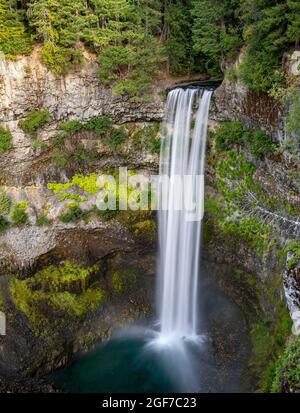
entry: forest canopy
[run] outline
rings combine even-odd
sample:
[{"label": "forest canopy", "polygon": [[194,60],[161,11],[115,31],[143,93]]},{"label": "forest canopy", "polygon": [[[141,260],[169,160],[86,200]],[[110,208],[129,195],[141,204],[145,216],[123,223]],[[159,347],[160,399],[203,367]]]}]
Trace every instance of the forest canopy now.
[{"label": "forest canopy", "polygon": [[294,0],[110,0],[0,0],[0,50],[10,59],[20,55],[29,55],[35,42],[41,45],[41,57],[46,66],[58,75],[66,73],[84,60],[83,45],[98,56],[100,80],[106,84],[112,84],[116,93],[127,93],[135,99],[147,94],[155,77],[164,69],[175,75],[197,72],[204,72],[211,78],[222,78],[230,62],[243,50],[244,58],[238,75],[252,90],[269,92],[275,86],[284,85],[283,58],[285,52],[298,46],[300,39],[300,0]]}]

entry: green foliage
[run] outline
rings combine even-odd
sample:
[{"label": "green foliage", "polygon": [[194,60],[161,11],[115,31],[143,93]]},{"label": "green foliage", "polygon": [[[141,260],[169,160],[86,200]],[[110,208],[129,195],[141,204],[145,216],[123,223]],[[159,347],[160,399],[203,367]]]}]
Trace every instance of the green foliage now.
[{"label": "green foliage", "polygon": [[295,392],[300,390],[300,336],[296,336],[291,339],[275,366],[275,372],[273,380],[271,387],[271,392],[276,393],[283,393],[289,391],[291,388]]},{"label": "green foliage", "polygon": [[35,150],[42,150],[42,151],[46,149],[47,148],[47,144],[43,141],[39,139],[34,139],[33,143],[32,144],[32,148]]},{"label": "green foliage", "polygon": [[66,154],[57,148],[55,148],[52,153],[52,158],[54,162],[55,165],[60,168],[65,168],[68,164],[68,158],[67,154]]},{"label": "green foliage", "polygon": [[103,115],[98,117],[93,117],[87,121],[84,125],[84,129],[95,132],[100,135],[104,135],[109,132],[112,128],[112,121],[107,115]]},{"label": "green foliage", "polygon": [[249,210],[253,211],[257,208],[257,203],[264,200],[260,185],[254,180],[253,175],[255,171],[255,166],[246,160],[242,153],[238,154],[233,150],[224,153],[224,157],[220,159],[215,167],[218,193],[222,195],[222,199],[217,199],[212,196],[207,196],[205,200],[205,205],[209,216],[212,216],[214,225],[219,229],[219,235],[225,235],[231,239],[235,243],[242,239],[244,241],[261,256],[269,247],[271,240],[271,227],[261,222],[259,217],[249,216]]},{"label": "green foliage", "polygon": [[119,128],[113,128],[111,132],[105,141],[109,148],[113,150],[114,151],[120,151],[128,135],[126,130],[123,126]]},{"label": "green foliage", "polygon": [[194,51],[203,55],[208,73],[213,77],[220,76],[220,72],[224,69],[225,59],[234,59],[238,50],[242,43],[241,31],[239,21],[237,15],[239,4],[239,0],[226,0],[221,2],[214,0],[192,0],[192,13],[194,18],[193,25],[193,43]]},{"label": "green foliage", "polygon": [[[60,124],[60,128],[68,134],[72,135],[71,136],[79,132],[83,129],[84,125],[79,121],[75,120],[69,120],[71,121],[61,122]],[[62,134],[60,136],[62,140],[62,144],[66,135]]]},{"label": "green foliage", "polygon": [[133,224],[132,228],[134,236],[141,240],[151,243],[155,242],[157,235],[157,229],[156,222],[153,220],[148,219],[148,220],[143,221]]},{"label": "green foliage", "polygon": [[19,54],[29,55],[32,49],[31,46],[31,42],[29,36],[26,32],[25,26],[23,20],[24,14],[24,10],[18,10],[16,6],[16,2],[12,2],[9,0],[0,0],[0,52],[3,52],[7,58],[12,58]]},{"label": "green foliage", "polygon": [[192,31],[191,29],[193,21],[191,13],[190,0],[187,1],[183,0],[175,0],[171,1],[165,2],[164,19],[165,23],[164,27],[164,31],[166,39],[166,46],[168,57],[168,63],[169,69],[172,74],[178,74],[190,72],[193,69],[194,61],[192,35]]},{"label": "green foliage", "polygon": [[37,131],[41,128],[46,124],[52,120],[52,116],[50,114],[47,109],[42,110],[36,109],[26,113],[25,119],[21,121],[20,122],[19,124],[23,131],[30,136],[30,137],[35,139],[37,135]]},{"label": "green foliage", "polygon": [[0,215],[6,215],[9,213],[11,206],[11,200],[7,193],[5,191],[1,190],[0,191]]},{"label": "green foliage", "polygon": [[41,45],[41,59],[56,75],[64,74],[84,61],[83,45],[96,54],[99,65],[99,77],[103,84],[112,86],[116,94],[128,94],[133,101],[148,98],[153,82],[167,61],[167,69],[173,74],[183,74],[195,71],[207,72],[211,77],[220,77],[227,67],[227,62],[233,60],[243,47],[244,58],[239,71],[239,75],[253,91],[269,91],[285,83],[282,61],[284,52],[299,44],[300,38],[300,6],[297,0],[168,0],[161,1],[157,0],[31,0],[18,2],[9,0],[0,0],[0,49],[9,57],[13,57],[17,54],[29,54],[31,50],[31,41],[36,39]]},{"label": "green foliage", "polygon": [[0,125],[0,156],[6,151],[10,149],[12,149],[13,145],[12,144],[12,136],[11,132],[7,129]]},{"label": "green foliage", "polygon": [[282,304],[278,310],[278,319],[275,324],[270,320],[262,320],[262,321],[252,325],[251,330],[252,346],[253,346],[251,359],[250,362],[250,369],[259,376],[258,392],[268,392],[271,390],[275,375],[277,359],[282,352],[287,338],[290,335],[292,324],[290,317],[286,308]]},{"label": "green foliage", "polygon": [[81,51],[71,48],[67,48],[61,47],[56,45],[50,41],[45,42],[41,50],[41,58],[44,64],[50,69],[57,75],[61,75],[66,73],[77,66],[83,60]]},{"label": "green foliage", "polygon": [[271,138],[266,135],[262,130],[258,129],[253,131],[245,128],[243,126],[240,122],[234,121],[223,121],[220,128],[216,133],[211,134],[215,137],[215,146],[216,150],[220,151],[227,150],[231,148],[236,145],[241,145],[249,149],[250,153],[256,158],[260,159],[266,156],[271,156],[277,154],[277,146],[272,142]]},{"label": "green foliage", "polygon": [[300,244],[298,241],[294,241],[290,243],[285,247],[285,253],[293,253],[292,256],[288,259],[287,263],[287,267],[290,269],[292,268],[299,262],[300,258]]},{"label": "green foliage", "polygon": [[4,231],[8,228],[10,224],[8,220],[4,217],[0,215],[0,232]]},{"label": "green foliage", "polygon": [[133,270],[126,268],[114,272],[112,275],[112,286],[114,290],[117,294],[122,294],[127,292],[133,287],[136,282],[137,274]]},{"label": "green foliage", "polygon": [[158,154],[160,151],[160,146],[161,142],[160,141],[159,133],[160,123],[155,123],[146,126],[133,132],[132,137],[132,143],[135,148],[140,151],[144,151],[143,150]]},{"label": "green foliage", "polygon": [[52,158],[56,166],[60,168],[76,167],[77,169],[85,166],[89,162],[96,160],[96,155],[94,148],[87,147],[82,143],[80,141],[80,136],[76,135],[82,131],[94,132],[98,135],[115,150],[121,149],[120,143],[124,141],[125,135],[120,127],[117,131],[113,126],[111,118],[106,115],[103,115],[94,117],[85,122],[81,122],[74,120],[60,123],[61,132],[54,138],[54,148],[52,152]]},{"label": "green foliage", "polygon": [[69,203],[67,212],[63,213],[60,215],[59,216],[59,220],[65,223],[73,222],[83,220],[86,215],[86,213],[77,205],[79,204],[73,203],[75,204],[70,204]]},{"label": "green foliage", "polygon": [[67,261],[63,264],[58,266],[51,265],[43,269],[31,277],[24,280],[14,278],[10,285],[10,290],[13,301],[16,307],[26,316],[30,323],[36,334],[43,336],[48,336],[48,334],[53,334],[53,329],[62,325],[66,325],[71,317],[75,319],[81,319],[88,312],[94,310],[100,305],[104,298],[104,293],[100,286],[99,280],[94,281],[95,275],[99,270],[98,266],[87,267]]},{"label": "green foliage", "polygon": [[47,219],[47,214],[44,212],[42,212],[38,217],[36,223],[39,226],[44,226],[49,224],[50,222],[48,218]]},{"label": "green foliage", "polygon": [[284,147],[293,155],[298,155],[300,151],[300,89],[293,88],[287,95],[285,98],[286,102],[289,103],[290,108],[288,115],[286,119],[286,128],[289,135],[284,142]]},{"label": "green foliage", "polygon": [[23,201],[21,202],[13,205],[13,209],[10,215],[12,219],[13,223],[14,226],[23,225],[27,223],[29,219],[28,215],[26,211],[27,208],[29,203],[27,202],[29,201]]},{"label": "green foliage", "polygon": [[295,29],[299,24],[299,15],[300,9],[296,1],[283,0],[279,2],[276,0],[245,0],[241,2],[242,12],[242,20],[244,23],[244,40],[246,44],[246,52],[244,60],[241,67],[241,77],[250,88],[257,92],[262,91],[269,92],[272,88],[280,86],[284,83],[284,77],[282,63],[283,54],[293,43],[298,41],[300,35],[295,33]]}]

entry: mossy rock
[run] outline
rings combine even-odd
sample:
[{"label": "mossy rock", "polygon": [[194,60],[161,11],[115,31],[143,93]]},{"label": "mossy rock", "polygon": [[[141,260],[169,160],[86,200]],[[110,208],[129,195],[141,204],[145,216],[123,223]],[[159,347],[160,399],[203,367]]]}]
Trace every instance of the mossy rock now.
[{"label": "mossy rock", "polygon": [[10,290],[13,302],[16,308],[26,316],[32,328],[37,335],[46,337],[51,334],[51,330],[60,328],[72,321],[80,320],[90,311],[97,309],[101,304],[105,298],[105,294],[100,285],[99,266],[86,267],[83,265],[66,262],[59,266],[52,265],[43,269],[31,277],[24,280],[13,278],[10,284]]},{"label": "mossy rock", "polygon": [[137,274],[134,269],[127,268],[121,269],[120,267],[120,269],[114,272],[113,272],[111,281],[112,285],[113,291],[119,295],[123,294],[129,291],[135,286],[137,279]]},{"label": "mossy rock", "polygon": [[272,392],[277,393],[281,392],[286,393],[300,393],[300,335],[295,337],[291,338],[282,355],[278,361],[275,368],[275,374],[271,389]]},{"label": "mossy rock", "polygon": [[132,226],[133,233],[135,237],[136,237],[140,240],[145,241],[148,243],[154,243],[157,237],[157,226],[155,221],[150,219],[136,223]]}]

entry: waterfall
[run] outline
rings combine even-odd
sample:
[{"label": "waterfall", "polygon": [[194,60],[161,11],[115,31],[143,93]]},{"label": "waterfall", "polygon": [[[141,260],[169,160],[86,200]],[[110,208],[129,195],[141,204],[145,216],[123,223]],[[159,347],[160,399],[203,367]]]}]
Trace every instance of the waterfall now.
[{"label": "waterfall", "polygon": [[[160,204],[158,221],[159,225],[159,282],[158,287],[161,336],[166,340],[185,337],[190,338],[197,335],[198,309],[197,298],[201,236],[202,216],[204,205],[204,167],[209,109],[212,92],[208,90],[178,88],[172,91],[168,95],[160,158],[160,177],[168,177],[167,186],[160,186],[159,198]],[[197,206],[196,216],[191,209],[191,204],[197,200]]]}]

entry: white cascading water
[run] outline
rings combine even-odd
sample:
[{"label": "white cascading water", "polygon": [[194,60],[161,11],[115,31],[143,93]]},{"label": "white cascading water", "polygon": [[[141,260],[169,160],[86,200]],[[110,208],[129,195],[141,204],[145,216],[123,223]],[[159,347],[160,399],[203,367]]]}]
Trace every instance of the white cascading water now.
[{"label": "white cascading water", "polygon": [[[159,229],[160,256],[159,261],[159,308],[161,331],[160,337],[165,341],[184,337],[192,338],[197,336],[197,297],[202,220],[201,213],[204,208],[204,167],[209,109],[212,92],[210,90],[186,89],[178,88],[170,92],[168,96],[165,121],[161,151],[160,168],[160,176],[181,177],[188,176],[193,178],[188,185],[179,186],[175,180],[170,179],[167,192],[165,186],[160,190]],[[173,207],[179,198],[184,202],[197,200],[201,219],[191,221],[191,212],[185,208],[178,210]],[[162,199],[164,199],[167,208],[162,208]],[[197,176],[202,178],[199,183],[196,178]]]}]

